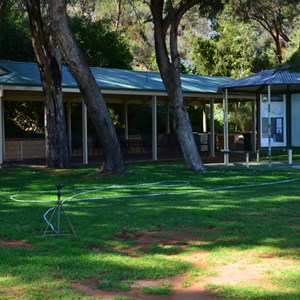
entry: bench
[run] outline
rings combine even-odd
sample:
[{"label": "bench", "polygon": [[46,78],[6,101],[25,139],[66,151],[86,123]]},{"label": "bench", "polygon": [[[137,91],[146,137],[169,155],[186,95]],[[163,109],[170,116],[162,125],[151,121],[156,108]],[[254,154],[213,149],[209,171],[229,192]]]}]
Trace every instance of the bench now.
[{"label": "bench", "polygon": [[[273,153],[276,152],[280,151],[285,152],[287,152],[288,158],[288,164],[290,164],[291,165],[293,161],[292,154],[292,150],[291,148],[287,148],[277,149],[272,148],[271,152]],[[260,154],[263,153],[268,153],[269,150],[267,149],[259,149],[259,151],[258,149],[256,153],[257,155],[257,162],[259,162],[260,158]]]},{"label": "bench", "polygon": [[[259,162],[259,154],[263,152],[268,152],[268,149],[261,149],[256,151],[238,150],[228,150],[222,149],[220,150],[223,154],[224,152],[224,163],[225,163],[227,167],[229,163],[229,154],[245,154],[246,158],[246,163],[247,169],[249,166],[249,158],[250,154],[256,154],[257,156],[257,162]],[[285,149],[282,151],[287,151],[288,155],[288,163],[291,164],[292,164],[292,149]],[[279,150],[277,149],[272,149],[272,152],[277,151]]]},{"label": "bench", "polygon": [[249,166],[249,158],[250,154],[256,154],[256,152],[254,151],[238,150],[229,150],[221,149],[221,151],[224,155],[224,163],[225,163],[227,167],[229,163],[229,154],[245,154],[246,158],[246,163],[247,169]]}]

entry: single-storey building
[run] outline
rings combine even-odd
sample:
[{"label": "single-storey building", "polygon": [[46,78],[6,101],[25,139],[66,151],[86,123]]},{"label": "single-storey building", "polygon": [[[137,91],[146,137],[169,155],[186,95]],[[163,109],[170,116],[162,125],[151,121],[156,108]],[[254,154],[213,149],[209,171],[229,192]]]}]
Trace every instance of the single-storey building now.
[{"label": "single-storey building", "polygon": [[268,152],[270,166],[271,164],[271,154],[272,150],[286,150],[289,155],[288,159],[291,164],[292,160],[292,149],[300,149],[300,72],[293,71],[289,70],[287,66],[280,67],[262,71],[245,78],[240,79],[224,85],[218,90],[224,92],[224,109],[225,113],[224,140],[224,160],[228,165],[230,152],[234,152],[229,148],[228,137],[228,99],[238,95],[251,95],[256,97],[255,106],[253,109],[253,132],[251,140],[252,147],[249,150],[257,152],[261,150]]},{"label": "single-storey building", "polygon": [[[107,103],[122,103],[124,106],[124,138],[128,140],[128,126],[127,105],[132,104],[149,104],[152,108],[152,159],[157,161],[157,121],[156,108],[158,104],[163,104],[169,107],[170,101],[169,100],[159,72],[138,71],[100,68],[90,68]],[[5,102],[14,101],[44,101],[40,78],[40,74],[36,63],[9,61],[0,61],[0,166],[9,156],[8,142],[5,136],[5,123],[4,106]],[[226,77],[215,77],[209,76],[187,75],[182,74],[181,77],[183,93],[186,104],[191,105],[203,103],[210,105],[210,155],[214,156],[215,143],[214,134],[214,102],[223,102],[223,91],[219,89],[222,86],[227,85],[229,89],[233,79]],[[79,89],[75,80],[70,74],[64,65],[61,73],[63,73],[62,80],[63,96],[67,106],[75,102],[83,104],[82,109],[82,137],[83,147],[82,151],[83,159],[83,164],[88,162],[87,112]],[[17,141],[19,150],[21,154],[20,158],[26,158],[25,141]],[[71,142],[72,134],[72,127],[70,115],[70,109],[67,113],[69,139]],[[243,95],[234,95],[238,99],[242,99]],[[252,96],[247,95],[246,98],[250,100]],[[30,152],[34,148],[30,145]]]}]

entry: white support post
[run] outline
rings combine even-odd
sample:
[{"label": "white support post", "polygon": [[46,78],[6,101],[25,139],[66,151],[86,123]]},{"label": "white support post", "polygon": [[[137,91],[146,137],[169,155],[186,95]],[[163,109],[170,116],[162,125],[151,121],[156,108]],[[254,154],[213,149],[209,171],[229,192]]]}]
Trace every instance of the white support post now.
[{"label": "white support post", "polygon": [[152,160],[156,160],[158,159],[157,156],[157,101],[156,96],[152,96]]},{"label": "white support post", "polygon": [[206,116],[205,107],[206,106],[204,103],[202,113],[202,124],[203,132],[206,133],[207,131],[207,120]]},{"label": "white support post", "polygon": [[210,137],[209,135],[210,155],[211,157],[215,157],[215,137],[214,114],[214,100],[212,97],[210,100]]},{"label": "white support post", "polygon": [[3,98],[3,88],[4,87],[0,86],[0,169],[2,165],[4,160],[4,143],[5,145],[4,138],[4,115]]},{"label": "white support post", "polygon": [[83,163],[84,164],[88,164],[88,142],[87,125],[87,110],[84,101],[82,101],[82,145]]},{"label": "white support post", "polygon": [[127,139],[129,138],[128,123],[128,104],[126,103],[124,103],[124,138]]},{"label": "white support post", "polygon": [[269,160],[268,158],[269,163],[269,167],[271,167],[272,160],[271,159],[272,152],[270,151],[272,150],[271,147],[271,87],[272,86],[268,85],[268,152]]},{"label": "white support post", "polygon": [[229,163],[229,152],[228,154],[229,149],[229,145],[228,130],[228,89],[225,89],[225,95],[223,103],[224,124],[224,151],[225,149],[224,157],[224,162],[227,167]]},{"label": "white support post", "polygon": [[250,153],[246,152],[246,165],[248,169],[249,167],[249,154]]},{"label": "white support post", "polygon": [[292,160],[293,162],[292,155],[292,149],[288,149],[288,164],[292,165]]}]

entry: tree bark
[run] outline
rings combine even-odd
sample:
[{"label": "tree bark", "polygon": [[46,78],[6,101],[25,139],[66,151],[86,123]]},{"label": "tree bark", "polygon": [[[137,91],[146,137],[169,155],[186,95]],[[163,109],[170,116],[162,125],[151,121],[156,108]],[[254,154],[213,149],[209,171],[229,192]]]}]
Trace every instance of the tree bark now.
[{"label": "tree bark", "polygon": [[[184,100],[182,90],[180,75],[180,57],[178,52],[177,35],[179,22],[186,11],[199,2],[198,0],[189,0],[179,2],[178,6],[170,8],[166,16],[163,18],[164,8],[164,0],[151,0],[150,8],[153,17],[154,29],[155,46],[157,62],[168,96],[172,104],[174,112],[174,129],[176,133],[178,141],[180,145],[187,165],[189,169],[197,171],[204,171],[206,170],[203,164],[194,139],[193,132],[188,112]],[[170,43],[169,52],[166,43],[168,32],[170,32]]]},{"label": "tree bark", "polygon": [[45,120],[46,161],[46,166],[54,168],[66,168],[70,166],[70,157],[66,126],[63,100],[61,82],[61,66],[60,53],[56,51],[56,47],[50,37],[48,42],[46,41],[41,14],[40,1],[38,0],[31,0],[27,2],[27,12],[28,12],[32,38],[32,43],[40,73],[41,80],[45,98],[44,104]]},{"label": "tree bark", "polygon": [[66,0],[49,0],[49,23],[50,31],[61,50],[67,66],[70,72],[76,80],[84,99],[90,117],[101,140],[102,147],[105,154],[105,160],[101,170],[107,172],[124,173],[126,169],[118,138],[102,94],[90,70],[82,53],[79,48],[74,35],[70,28],[66,11]]}]

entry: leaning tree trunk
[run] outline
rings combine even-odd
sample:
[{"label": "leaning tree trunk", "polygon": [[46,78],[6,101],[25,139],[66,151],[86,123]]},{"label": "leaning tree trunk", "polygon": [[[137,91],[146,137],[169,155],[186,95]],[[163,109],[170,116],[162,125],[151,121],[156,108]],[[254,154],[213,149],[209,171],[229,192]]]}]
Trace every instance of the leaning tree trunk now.
[{"label": "leaning tree trunk", "polygon": [[117,135],[104,99],[100,90],[79,48],[74,35],[70,28],[66,11],[66,0],[49,0],[49,12],[50,30],[61,50],[69,70],[77,82],[84,99],[89,114],[98,134],[100,137],[105,156],[105,161],[102,167],[102,171],[121,173],[125,173],[126,169],[123,157]]},{"label": "leaning tree trunk", "polygon": [[[198,3],[198,0],[191,0],[181,1],[178,7],[172,7],[164,18],[164,0],[151,0],[151,5],[150,5],[154,26],[154,33],[156,56],[158,67],[169,98],[172,104],[174,112],[174,129],[176,133],[178,141],[180,145],[187,165],[189,169],[197,171],[204,171],[206,170],[203,164],[194,139],[193,132],[188,112],[184,100],[182,90],[180,75],[180,58],[177,47],[177,32],[179,23],[181,18],[186,11],[193,6]],[[169,42],[170,40],[170,48],[168,52],[166,42],[168,33],[170,33]]]},{"label": "leaning tree trunk", "polygon": [[57,50],[50,37],[48,43],[46,40],[43,28],[43,22],[41,17],[40,2],[39,0],[30,0],[27,4],[27,9],[29,17],[32,38],[32,42],[37,62],[39,67],[41,80],[45,98],[44,104],[45,120],[46,159],[46,164],[48,167],[59,168],[65,168],[70,166],[70,155],[67,134],[64,110],[61,82],[62,78],[61,73],[61,63],[60,54]]}]

